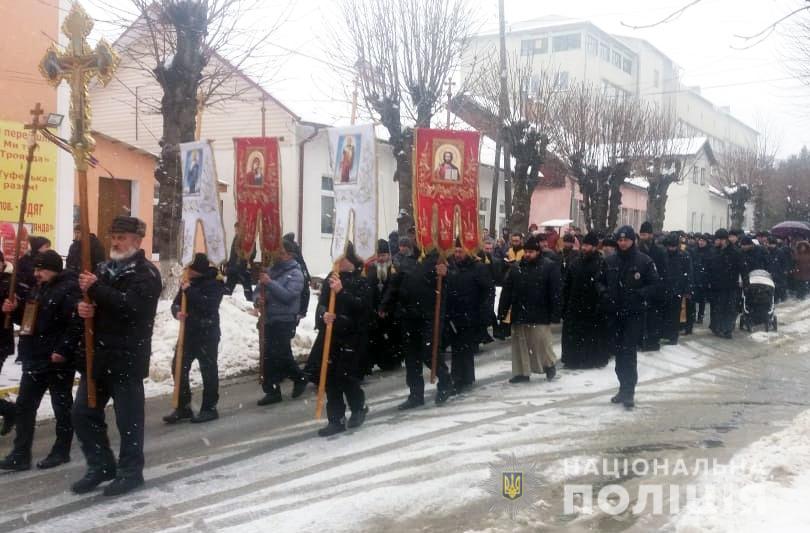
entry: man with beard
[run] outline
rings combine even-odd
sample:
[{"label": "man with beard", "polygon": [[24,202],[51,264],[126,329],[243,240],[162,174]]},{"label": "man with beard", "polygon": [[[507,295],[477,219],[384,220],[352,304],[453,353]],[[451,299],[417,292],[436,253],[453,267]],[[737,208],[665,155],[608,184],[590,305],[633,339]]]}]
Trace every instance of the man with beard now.
[{"label": "man with beard", "polygon": [[[434,250],[419,260],[407,253],[411,246],[411,238],[402,238],[400,242],[400,250],[403,254],[398,268],[383,298],[382,306],[382,317],[394,313],[400,325],[406,366],[406,382],[409,388],[409,395],[406,401],[398,406],[398,410],[408,410],[424,405],[424,388],[423,365],[430,367],[432,363],[434,319],[436,296],[436,284],[437,276],[444,279],[448,271],[447,264],[439,261],[438,252]],[[437,371],[438,383],[435,401],[437,405],[445,404],[452,391],[452,380],[440,349],[437,356]]]},{"label": "man with beard", "polygon": [[657,289],[659,279],[655,264],[649,257],[639,251],[635,243],[635,233],[631,226],[623,226],[616,232],[617,252],[605,260],[605,270],[600,281],[599,288],[607,313],[607,329],[612,352],[616,356],[615,370],[619,383],[619,393],[610,399],[612,403],[620,403],[629,409],[634,407],[635,388],[638,380],[637,367],[637,349],[643,328],[644,309],[653,292]]},{"label": "man with beard", "polygon": [[16,406],[16,433],[13,449],[0,464],[0,469],[19,471],[30,469],[37,409],[45,392],[49,392],[56,421],[56,440],[48,456],[36,464],[39,469],[53,468],[70,461],[70,451],[73,434],[71,418],[73,380],[75,375],[73,361],[81,333],[81,324],[77,319],[75,308],[80,295],[75,272],[64,271],[61,257],[54,250],[47,250],[35,256],[34,273],[37,283],[22,306],[18,299],[5,299],[2,307],[3,313],[13,313],[15,322],[21,324],[18,348],[23,369]]},{"label": "man with beard", "polygon": [[[82,272],[79,277],[79,286],[90,298],[92,303],[79,302],[78,313],[81,318],[94,318],[94,360],[92,369],[96,390],[96,405],[92,408],[88,403],[87,376],[83,374],[76,395],[73,413],[73,423],[88,465],[85,477],[72,485],[73,492],[80,494],[90,492],[103,482],[114,479],[104,490],[104,496],[115,496],[131,491],[143,484],[144,404],[143,380],[148,376],[152,331],[162,284],[159,271],[146,257],[141,245],[146,229],[145,223],[135,217],[119,216],[114,219],[110,231],[110,260],[99,267],[96,273]],[[109,441],[104,409],[112,398],[120,440],[120,452],[117,466]]]},{"label": "man with beard", "polygon": [[677,345],[681,327],[680,320],[682,308],[685,303],[683,299],[691,299],[692,283],[692,266],[689,256],[679,248],[679,235],[675,232],[670,232],[663,241],[667,251],[667,258],[664,301],[664,311],[662,327],[662,338],[666,339],[668,344]]},{"label": "man with beard", "polygon": [[377,244],[377,255],[368,265],[366,275],[369,288],[371,309],[375,311],[371,315],[367,357],[361,369],[369,376],[375,363],[383,370],[390,370],[400,367],[402,358],[398,327],[392,315],[382,316],[379,313],[384,295],[396,270],[392,263],[388,241],[380,239]]},{"label": "man with beard", "polygon": [[[218,419],[217,405],[219,397],[218,388],[218,347],[221,335],[219,309],[225,289],[216,268],[210,265],[208,257],[202,253],[197,253],[187,271],[188,279],[183,281],[180,289],[173,302],[171,309],[173,316],[185,323],[185,335],[180,376],[175,375],[176,359],[172,360],[172,372],[175,380],[180,380],[179,407],[163,418],[166,424],[173,424],[188,418],[193,423],[203,423]],[[189,382],[189,375],[192,363],[197,359],[203,383],[202,404],[198,415],[194,415],[191,406],[192,395]],[[181,310],[181,302],[184,293],[186,298],[187,308],[185,314]]]},{"label": "man with beard", "polygon": [[604,315],[599,296],[598,284],[602,277],[605,266],[604,260],[596,248],[600,242],[594,233],[589,233],[582,240],[580,253],[575,257],[566,270],[562,288],[562,314],[563,320],[561,360],[565,367],[572,369],[602,367],[608,364],[609,356],[607,351]]},{"label": "man with beard", "polygon": [[539,236],[531,236],[524,246],[524,256],[518,264],[509,271],[505,280],[499,304],[499,318],[504,319],[510,313],[512,328],[512,377],[508,382],[515,383],[529,382],[531,373],[544,372],[550,382],[556,374],[556,360],[551,341],[551,323],[560,323],[560,271],[559,264],[549,259],[541,257],[540,250]]},{"label": "man with beard", "polygon": [[650,295],[644,315],[644,327],[640,343],[641,351],[659,351],[666,303],[665,295],[666,289],[664,285],[667,278],[666,270],[667,266],[667,254],[663,247],[655,243],[652,224],[646,220],[641,226],[638,236],[638,251],[650,257],[654,262],[659,276],[657,280],[658,286]]},{"label": "man with beard", "polygon": [[722,228],[715,231],[715,244],[718,251],[712,256],[712,260],[708,269],[711,294],[710,310],[711,314],[710,326],[714,335],[731,340],[733,330],[735,329],[738,312],[738,302],[740,294],[740,277],[747,278],[747,274],[743,269],[740,253],[737,249],[729,240],[729,232]]},{"label": "man with beard", "polygon": [[482,263],[468,253],[457,237],[446,283],[447,298],[445,317],[446,321],[445,328],[452,351],[452,377],[456,393],[461,393],[475,382],[474,355],[479,343],[481,326],[489,316],[486,305],[490,304],[489,313],[492,309],[489,297],[493,286],[490,274]]},{"label": "man with beard", "polygon": [[550,245],[547,234],[541,232],[536,235],[538,243],[540,247],[541,256],[554,262],[559,266],[561,262],[561,257],[553,249]]},{"label": "man with beard", "polygon": [[579,254],[574,248],[576,240],[573,234],[567,233],[562,237],[563,247],[560,256],[561,269],[562,279],[565,279],[567,268],[572,264]]},{"label": "man with beard", "polygon": [[[365,329],[371,309],[369,305],[369,287],[362,275],[363,261],[356,255],[353,244],[349,242],[344,255],[337,261],[338,273],[330,275],[324,284],[318,303],[316,320],[319,331],[319,337],[323,337],[327,325],[332,324],[332,337],[328,362],[326,386],[328,425],[318,431],[318,436],[327,437],[360,426],[364,422],[368,409],[365,402],[365,394],[361,388],[358,368],[359,362],[358,348],[367,342]],[[327,312],[331,292],[335,293],[335,304],[334,313]],[[351,410],[351,415],[347,423],[345,419],[346,402]]]},{"label": "man with beard", "polygon": [[505,262],[510,264],[514,264],[522,259],[524,253],[523,246],[523,238],[522,234],[516,232],[511,235],[510,240],[510,246],[507,251]]}]

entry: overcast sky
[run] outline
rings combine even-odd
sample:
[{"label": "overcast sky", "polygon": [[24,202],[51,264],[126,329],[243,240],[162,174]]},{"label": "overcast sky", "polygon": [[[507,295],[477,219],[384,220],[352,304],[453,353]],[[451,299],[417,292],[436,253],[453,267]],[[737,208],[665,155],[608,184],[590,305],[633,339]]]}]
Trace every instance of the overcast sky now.
[{"label": "overcast sky", "polygon": [[[755,33],[804,2],[800,0],[705,0],[689,9],[675,20],[651,29],[633,30],[622,24],[639,25],[655,22],[690,1],[686,0],[524,0],[505,0],[507,23],[515,23],[550,15],[588,19],[606,31],[645,39],[669,56],[682,68],[682,79],[685,84],[701,86],[703,95],[717,105],[731,107],[732,114],[755,128],[767,127],[768,135],[776,139],[782,156],[798,151],[805,144],[810,145],[810,129],[805,126],[809,118],[804,103],[810,95],[810,90],[795,79],[787,30],[787,25],[762,43],[748,50],[736,50],[745,43],[733,35]],[[265,16],[271,25],[286,8],[283,26],[270,38],[277,68],[269,71],[261,82],[271,93],[307,120],[347,123],[350,111],[347,95],[351,90],[341,86],[325,58],[324,45],[330,23],[336,16],[334,2],[327,0],[266,0],[266,7],[254,16]],[[481,30],[493,29],[497,19],[497,0],[471,0],[481,21]],[[85,5],[95,17],[103,18],[106,12],[99,8],[99,0],[84,0]],[[129,0],[105,0],[127,6]]]}]

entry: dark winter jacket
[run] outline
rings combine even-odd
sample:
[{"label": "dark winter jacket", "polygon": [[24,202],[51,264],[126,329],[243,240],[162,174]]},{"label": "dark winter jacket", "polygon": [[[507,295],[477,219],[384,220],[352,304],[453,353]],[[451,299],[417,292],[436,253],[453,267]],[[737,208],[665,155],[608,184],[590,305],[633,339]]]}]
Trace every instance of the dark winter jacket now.
[{"label": "dark winter jacket", "polygon": [[375,262],[368,265],[366,277],[369,288],[370,297],[369,298],[372,308],[375,312],[379,310],[382,303],[383,297],[396,271],[392,263],[388,264],[385,271],[384,279],[381,279],[378,272],[378,264]]},{"label": "dark winter jacket", "polygon": [[[91,259],[91,271],[95,271],[99,264],[103,263],[106,259],[106,253],[102,244],[95,234],[89,234],[90,241]],[[70,246],[66,260],[66,268],[77,272],[82,272],[81,245],[81,240],[74,240]]]},{"label": "dark winter jacket", "polygon": [[565,277],[565,273],[568,267],[579,257],[580,253],[572,248],[563,248],[560,254],[561,271],[564,280]]},{"label": "dark winter jacket", "polygon": [[702,248],[698,247],[691,249],[691,255],[693,271],[693,288],[698,291],[707,289],[709,284],[709,274],[708,270],[712,260],[713,248],[706,246]]},{"label": "dark winter jacket", "polygon": [[[221,334],[220,325],[219,308],[224,294],[225,288],[216,268],[210,267],[201,277],[191,278],[189,287],[185,290],[187,307],[187,317],[185,323],[185,341],[195,343],[199,340],[218,340]],[[181,308],[181,297],[183,292],[181,288],[176,296],[171,307],[172,314],[176,318]]]},{"label": "dark winter jacket", "polygon": [[241,258],[239,251],[239,240],[236,236],[232,241],[229,257],[226,267],[226,272],[236,273],[245,270],[249,272],[251,264],[255,261],[256,255],[256,249],[255,246],[250,256],[249,261]]},{"label": "dark winter jacket", "polygon": [[36,280],[34,276],[34,258],[37,252],[29,251],[29,252],[20,257],[15,267],[17,275],[17,283],[26,291],[32,289],[36,284]]},{"label": "dark winter jacket", "polygon": [[562,288],[562,315],[564,320],[572,317],[597,316],[601,315],[601,303],[598,284],[602,277],[605,269],[605,261],[597,251],[589,254],[578,254],[565,271]]},{"label": "dark winter jacket", "polygon": [[605,259],[605,270],[599,285],[599,290],[602,296],[605,307],[611,314],[623,316],[633,316],[637,317],[643,313],[654,293],[658,290],[660,281],[658,272],[654,261],[635,246],[626,251],[618,250],[612,255]]},{"label": "dark winter jacket", "polygon": [[142,379],[148,376],[151,351],[151,339],[158,301],[162,288],[160,272],[146,257],[143,250],[139,250],[134,256],[124,262],[108,261],[99,266],[97,271],[98,281],[88,289],[88,294],[96,305],[94,324],[95,338],[95,356],[93,373],[97,377],[110,374],[119,379]]},{"label": "dark winter jacket", "polygon": [[805,282],[810,281],[810,244],[806,241],[800,241],[796,246],[794,253],[792,275],[795,280],[801,282]]},{"label": "dark winter jacket", "polygon": [[267,270],[271,280],[269,284],[260,288],[266,296],[265,304],[267,316],[267,323],[282,322],[296,322],[300,312],[302,291],[305,283],[303,274],[299,265],[294,257],[286,261],[278,262]]},{"label": "dark winter jacket", "polygon": [[639,241],[637,245],[638,251],[652,259],[655,265],[658,276],[657,286],[656,290],[651,293],[649,301],[659,301],[666,296],[666,290],[665,283],[668,278],[667,273],[668,260],[666,249],[652,240],[645,242]]},{"label": "dark winter jacket", "polygon": [[[33,334],[19,336],[18,352],[25,372],[43,372],[53,368],[62,368],[71,367],[76,356],[78,346],[83,330],[82,323],[76,312],[76,305],[81,297],[76,272],[64,271],[55,276],[49,283],[36,287],[29,293],[27,301],[20,300],[14,315],[15,323],[21,323],[26,303],[35,301],[38,305]],[[51,363],[50,358],[52,353],[57,353],[68,360],[64,363]]]},{"label": "dark winter jacket", "polygon": [[545,324],[556,323],[560,322],[561,310],[560,300],[561,294],[561,279],[559,263],[540,257],[534,261],[529,261],[524,257],[519,263],[510,270],[505,281],[499,303],[498,318],[503,321],[511,311],[511,324]]},{"label": "dark winter jacket", "polygon": [[447,294],[445,316],[449,327],[455,332],[479,327],[488,321],[492,312],[486,308],[493,303],[489,296],[494,285],[486,266],[479,261],[469,256],[459,262],[454,260],[450,262],[446,284],[446,290]]},{"label": "dark winter jacket", "polygon": [[747,251],[740,249],[740,253],[743,271],[746,274],[754,270],[767,270],[769,266],[770,260],[767,250],[761,246],[755,246]]},{"label": "dark winter jacket", "polygon": [[792,259],[789,251],[782,247],[768,248],[768,271],[776,284],[783,285],[787,283],[788,274],[792,268]]},{"label": "dark winter jacket", "polygon": [[[333,343],[338,345],[347,346],[357,349],[363,343],[368,330],[369,317],[371,310],[369,288],[367,281],[358,271],[353,272],[343,272],[339,274],[343,289],[335,296],[335,310],[336,318],[332,327]],[[316,326],[322,333],[325,329],[323,315],[327,312],[331,291],[328,280],[324,280],[318,302],[316,318]]]},{"label": "dark winter jacket", "polygon": [[438,253],[432,252],[419,261],[412,256],[401,256],[399,266],[383,298],[382,309],[389,314],[393,313],[400,319],[433,321],[435,311],[437,275],[436,268],[438,261]]},{"label": "dark winter jacket", "polygon": [[668,299],[680,299],[685,296],[691,296],[693,288],[692,285],[692,271],[693,269],[690,257],[687,253],[677,249],[673,251],[667,251],[667,257],[666,278],[664,279],[666,292],[665,294]]},{"label": "dark winter jacket", "polygon": [[741,274],[747,280],[747,272],[744,272],[742,260],[739,249],[729,244],[723,249],[717,249],[712,256],[712,260],[709,269],[709,278],[710,288],[714,291],[721,291],[739,288],[739,281]]}]

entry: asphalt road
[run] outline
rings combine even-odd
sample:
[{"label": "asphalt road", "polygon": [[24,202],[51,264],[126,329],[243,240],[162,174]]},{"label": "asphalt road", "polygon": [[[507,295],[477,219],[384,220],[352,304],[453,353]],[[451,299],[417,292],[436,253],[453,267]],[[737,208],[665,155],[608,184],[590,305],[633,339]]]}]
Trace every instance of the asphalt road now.
[{"label": "asphalt road", "polygon": [[[684,340],[682,351],[669,354],[668,371],[640,383],[636,411],[602,417],[616,383],[604,381],[585,382],[585,388],[567,390],[567,384],[589,379],[588,371],[563,372],[553,384],[534,383],[522,399],[504,382],[510,375],[508,343],[493,343],[478,356],[478,365],[487,368],[472,392],[442,408],[430,406],[404,414],[396,411],[396,404],[405,399],[404,370],[375,374],[364,385],[372,409],[365,427],[326,441],[314,435],[324,422],[314,421],[314,387],[310,387],[302,399],[289,400],[290,384],[284,386],[285,402],[268,408],[254,405],[261,392],[253,375],[221,383],[220,420],[206,425],[165,425],[160,418],[170,410],[168,397],[148,399],[146,436],[147,482],[145,489],[112,501],[96,493],[80,497],[70,494],[69,485],[84,474],[84,462],[75,440],[72,463],[53,470],[0,474],[0,531],[149,531],[170,529],[178,531],[263,530],[255,521],[292,516],[301,509],[315,525],[320,507],[360,498],[372,491],[424,480],[426,463],[438,479],[454,468],[452,449],[489,453],[534,445],[527,458],[547,465],[567,457],[597,456],[621,458],[702,458],[723,460],[760,437],[775,431],[809,405],[810,369],[805,332],[798,322],[808,316],[810,305],[793,302],[780,316],[780,326],[788,332],[757,343],[740,334],[732,342],[716,339],[703,330]],[[541,527],[530,521],[504,525],[506,518],[482,504],[481,496],[449,505],[433,505],[414,516],[366,509],[358,515],[354,531],[462,531],[506,527],[505,531],[612,531],[660,529],[667,520],[658,516],[595,516],[574,522],[562,512],[562,480],[545,483],[538,496],[549,503],[542,511]],[[35,461],[47,455],[54,430],[51,421],[38,425],[34,451]],[[699,365],[676,365],[680,353],[701,354]],[[641,354],[640,365],[655,364],[659,354]],[[114,449],[118,442],[112,411],[108,410]],[[471,469],[487,467],[486,460],[467,459]],[[515,434],[497,442],[487,436],[503,431]],[[630,477],[618,482],[631,489],[641,481]],[[576,482],[602,483],[606,480],[585,475]],[[9,451],[10,438],[0,440],[0,454]],[[333,477],[322,475],[338,465],[343,469]],[[273,493],[276,487],[299,487],[291,492]],[[261,507],[274,498],[272,510]]]}]

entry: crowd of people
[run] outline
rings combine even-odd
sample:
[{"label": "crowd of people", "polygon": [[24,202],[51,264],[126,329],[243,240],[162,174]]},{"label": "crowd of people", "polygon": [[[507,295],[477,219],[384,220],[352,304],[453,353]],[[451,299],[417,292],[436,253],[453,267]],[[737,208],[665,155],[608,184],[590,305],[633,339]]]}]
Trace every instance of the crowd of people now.
[{"label": "crowd of people", "polygon": [[[218,418],[218,347],[220,340],[219,305],[241,283],[246,298],[254,303],[262,337],[260,407],[283,402],[281,382],[292,380],[292,399],[303,395],[310,383],[319,384],[324,350],[328,344],[326,392],[327,425],[317,432],[324,438],[363,425],[369,410],[362,382],[375,366],[387,371],[404,365],[408,395],[397,409],[405,411],[423,406],[426,394],[425,371],[436,372],[435,404],[440,405],[475,386],[475,355],[483,344],[510,338],[512,371],[509,384],[519,386],[538,374],[550,381],[557,378],[558,360],[552,339],[552,325],[562,323],[560,363],[567,369],[601,368],[614,358],[619,388],[611,401],[631,409],[635,404],[638,351],[659,351],[662,344],[675,344],[708,317],[708,328],[719,338],[732,339],[750,272],[765,270],[773,281],[776,304],[792,293],[803,299],[810,291],[810,245],[807,241],[789,242],[763,232],[755,235],[721,229],[712,234],[656,233],[647,221],[637,230],[627,225],[608,235],[531,227],[526,234],[506,232],[497,240],[485,234],[480,251],[466,250],[459,241],[449,255],[419,249],[413,231],[378,241],[374,258],[359,258],[351,242],[321,285],[316,308],[317,337],[304,367],[294,359],[290,345],[300,320],[308,313],[311,279],[294,235],[286,235],[271,265],[259,273],[256,287],[250,272],[252,260],[238,254],[239,228],[224,272],[196,253],[172,305],[172,315],[186,326],[178,374],[178,406],[163,419],[167,424],[212,422]],[[111,226],[109,260],[103,260],[94,249],[93,271],[81,270],[78,234],[66,264],[41,236],[29,238],[30,250],[17,264],[18,285],[11,295],[8,269],[0,253],[0,298],[3,312],[20,326],[16,352],[23,369],[17,401],[0,400],[1,436],[16,428],[12,451],[0,463],[0,470],[30,470],[36,413],[45,392],[49,392],[56,420],[56,439],[49,455],[35,465],[43,470],[69,462],[74,430],[88,465],[86,475],[71,486],[74,493],[87,493],[108,480],[104,495],[120,495],[143,485],[144,401],[143,379],[148,375],[152,331],[162,284],[160,274],[139,246],[147,228],[137,217],[117,217]],[[103,407],[112,399],[121,440],[117,461],[110,447]],[[203,379],[202,404],[194,414],[188,371],[197,359]],[[0,328],[0,364],[15,352],[14,329]],[[88,376],[85,347],[91,337],[94,355]],[[85,336],[84,321],[93,320],[93,337]],[[77,370],[81,376],[75,397],[72,390]]]}]

